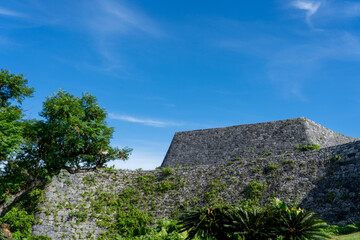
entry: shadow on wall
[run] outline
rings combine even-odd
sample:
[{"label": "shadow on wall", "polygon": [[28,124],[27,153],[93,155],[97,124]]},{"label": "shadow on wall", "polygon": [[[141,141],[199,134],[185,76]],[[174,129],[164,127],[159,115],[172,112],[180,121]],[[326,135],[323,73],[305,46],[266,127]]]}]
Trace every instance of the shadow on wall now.
[{"label": "shadow on wall", "polygon": [[300,205],[301,208],[314,211],[322,216],[322,219],[331,224],[350,224],[360,220],[360,141],[349,144],[344,144],[334,151],[323,176],[316,184],[314,188],[309,192]]}]

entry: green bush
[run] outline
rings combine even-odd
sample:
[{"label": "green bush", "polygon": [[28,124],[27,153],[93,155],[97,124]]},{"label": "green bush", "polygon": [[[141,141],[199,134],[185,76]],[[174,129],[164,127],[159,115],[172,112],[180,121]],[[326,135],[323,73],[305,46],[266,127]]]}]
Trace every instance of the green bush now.
[{"label": "green bush", "polygon": [[344,234],[350,234],[356,232],[360,230],[357,226],[350,224],[352,225],[340,226],[339,226],[338,230],[339,234],[343,235]]},{"label": "green bush", "polygon": [[327,230],[326,228],[325,232],[332,235],[344,235],[349,234],[360,231],[360,228],[359,223],[355,225],[353,224],[344,226],[332,225],[328,225]]},{"label": "green bush", "polygon": [[172,168],[168,167],[169,168],[162,167],[161,170],[161,175],[165,177],[173,174],[174,170]]},{"label": "green bush", "polygon": [[10,225],[10,230],[12,233],[14,239],[21,239],[25,238],[30,235],[31,235],[32,228],[32,224],[34,220],[34,216],[29,214],[25,211],[18,210],[18,209],[14,207],[1,218],[0,219],[0,223],[6,223]]},{"label": "green bush", "polygon": [[171,181],[169,181],[165,180],[165,181],[160,182],[157,188],[157,191],[161,193],[164,193],[170,190],[176,189],[177,188],[177,184],[175,182]]},{"label": "green bush", "polygon": [[158,220],[157,225],[157,226],[149,230],[149,231],[150,232],[145,235],[138,236],[136,239],[143,240],[184,240],[188,234],[184,233],[180,233],[180,230],[178,224],[177,226],[177,221],[168,219],[161,219],[163,220]]},{"label": "green bush", "polygon": [[115,223],[112,227],[119,235],[127,237],[128,236],[133,236],[142,235],[146,233],[147,231],[145,227],[151,223],[153,222],[153,218],[144,212],[133,206],[131,206],[127,209],[123,209],[121,210],[119,209],[115,216]]},{"label": "green bush", "polygon": [[301,151],[306,151],[317,150],[321,149],[321,146],[313,143],[308,143],[310,144],[300,146],[296,146],[295,148]]},{"label": "green bush", "polygon": [[267,188],[267,184],[266,183],[264,184],[261,183],[256,181],[250,181],[247,186],[244,188],[244,192],[247,198],[251,199],[258,200],[260,199],[263,193],[264,192],[265,192]]}]

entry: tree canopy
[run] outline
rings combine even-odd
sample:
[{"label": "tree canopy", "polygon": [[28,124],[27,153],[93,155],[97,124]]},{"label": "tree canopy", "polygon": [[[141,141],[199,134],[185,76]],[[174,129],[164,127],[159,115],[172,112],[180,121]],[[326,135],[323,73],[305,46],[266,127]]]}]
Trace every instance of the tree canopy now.
[{"label": "tree canopy", "polygon": [[47,98],[39,115],[42,119],[25,119],[21,106],[25,98],[32,96],[34,89],[28,86],[28,82],[22,74],[16,75],[12,74],[7,70],[2,69],[0,73],[0,212],[19,196],[30,189],[37,186],[50,177],[58,173],[61,169],[65,169],[72,173],[83,171],[90,171],[103,167],[106,162],[117,159],[127,160],[132,149],[126,147],[121,149],[109,145],[115,128],[108,126],[106,121],[107,114],[104,108],[100,107],[95,96],[84,92],[81,97],[77,97],[61,89]]},{"label": "tree canopy", "polygon": [[104,108],[99,107],[96,97],[88,93],[83,93],[82,97],[77,97],[61,89],[60,91],[47,98],[43,105],[43,109],[40,114],[45,120],[41,123],[43,130],[42,134],[44,146],[47,152],[44,160],[48,167],[53,170],[57,170],[64,168],[77,171],[83,169],[97,168],[102,167],[106,162],[116,159],[127,159],[130,151],[131,150],[126,148],[121,150],[110,146],[110,140],[114,132],[114,128],[108,126],[106,121],[105,121],[107,114]]},{"label": "tree canopy", "polygon": [[9,154],[13,153],[19,146],[23,139],[22,133],[23,128],[21,122],[23,116],[23,112],[21,108],[21,104],[26,97],[32,97],[34,89],[28,86],[27,87],[28,81],[24,75],[20,74],[16,75],[10,73],[10,71],[5,69],[1,69],[0,72],[0,163],[5,164],[9,158]]}]

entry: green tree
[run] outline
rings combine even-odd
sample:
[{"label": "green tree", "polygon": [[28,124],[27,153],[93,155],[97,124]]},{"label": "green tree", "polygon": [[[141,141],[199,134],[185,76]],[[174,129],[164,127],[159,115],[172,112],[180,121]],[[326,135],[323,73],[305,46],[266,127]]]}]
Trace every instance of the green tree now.
[{"label": "green tree", "polygon": [[0,78],[0,126],[0,214],[18,198],[28,191],[45,183],[47,179],[56,174],[62,169],[66,169],[71,173],[94,170],[103,167],[108,161],[118,159],[127,160],[132,150],[128,148],[121,149],[110,146],[110,140],[114,131],[105,121],[107,114],[104,108],[99,107],[96,97],[88,93],[84,93],[80,98],[62,90],[47,98],[43,105],[43,109],[40,114],[43,120],[22,120],[23,114],[20,105],[26,96],[32,96],[33,89],[26,86],[27,80],[21,75],[10,74],[8,70],[2,70]]},{"label": "green tree", "polygon": [[[32,87],[27,86],[28,82],[24,75],[20,74],[17,75],[11,74],[9,70],[1,69],[0,72],[0,204],[0,215],[2,210],[16,198],[16,194],[21,190],[21,186],[24,182],[24,177],[16,166],[15,160],[16,152],[24,140],[23,135],[24,131],[23,118],[24,114],[21,105],[23,101],[26,97],[31,97],[34,91]],[[20,174],[14,174],[15,172]]]},{"label": "green tree", "polygon": [[28,86],[27,87],[28,81],[24,75],[20,74],[16,75],[10,73],[10,71],[5,69],[1,69],[0,72],[0,164],[8,164],[10,159],[10,155],[17,149],[23,140],[22,133],[23,128],[21,121],[23,116],[23,112],[21,108],[21,104],[26,97],[31,97],[34,91],[34,89]]},{"label": "green tree", "polygon": [[64,168],[71,172],[75,172],[92,170],[103,167],[105,163],[111,160],[120,159],[127,160],[132,149],[127,148],[119,149],[110,146],[110,141],[115,128],[110,128],[105,120],[107,115],[105,109],[100,107],[95,96],[88,93],[83,93],[82,97],[77,97],[61,89],[60,91],[47,98],[43,105],[43,109],[40,114],[45,120],[41,123],[40,132],[42,139],[40,142],[44,152],[43,160],[47,168],[51,171],[58,171]]}]

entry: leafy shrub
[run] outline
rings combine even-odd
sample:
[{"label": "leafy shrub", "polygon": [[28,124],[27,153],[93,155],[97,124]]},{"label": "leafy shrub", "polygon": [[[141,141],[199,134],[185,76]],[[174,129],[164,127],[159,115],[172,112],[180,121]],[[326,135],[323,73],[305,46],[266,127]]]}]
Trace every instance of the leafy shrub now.
[{"label": "leafy shrub", "polygon": [[161,175],[165,177],[171,175],[172,175],[174,170],[172,168],[168,167],[169,168],[162,167],[161,170]]},{"label": "leafy shrub", "polygon": [[14,207],[1,218],[0,217],[0,222],[2,223],[6,223],[10,225],[10,230],[12,233],[14,239],[21,239],[26,237],[27,236],[31,235],[32,228],[32,224],[34,220],[34,216],[29,214],[25,211],[18,210],[18,209]]},{"label": "leafy shrub", "polygon": [[210,204],[214,204],[216,202],[222,201],[222,197],[218,197],[219,193],[227,186],[220,181],[221,180],[215,179],[208,184],[205,196],[205,201]]},{"label": "leafy shrub", "polygon": [[247,198],[252,199],[259,200],[264,192],[265,192],[267,188],[267,184],[266,183],[264,184],[261,183],[256,181],[252,181],[248,183],[248,184],[244,189],[244,193],[245,193]]},{"label": "leafy shrub", "polygon": [[82,222],[85,222],[86,221],[88,217],[88,213],[87,210],[81,210],[79,211],[71,211],[69,214],[69,218],[71,218],[75,217],[76,219],[76,223],[78,224]]},{"label": "leafy shrub", "polygon": [[326,228],[325,232],[332,235],[342,235],[349,234],[360,231],[360,228],[359,223],[355,225],[353,224],[344,226],[332,225],[328,225],[327,230]]},{"label": "leafy shrub", "polygon": [[321,146],[313,143],[308,143],[310,144],[300,146],[296,146],[295,148],[301,151],[306,151],[317,150],[321,149]]},{"label": "leafy shrub", "polygon": [[152,217],[133,206],[131,206],[127,209],[119,210],[115,216],[116,221],[115,226],[119,234],[126,236],[133,235],[137,235],[139,231],[145,231],[139,229],[143,228],[149,224],[153,221]]},{"label": "leafy shrub", "polygon": [[281,165],[290,165],[294,163],[294,160],[292,159],[284,159],[281,161]]},{"label": "leafy shrub", "polygon": [[158,220],[157,225],[157,226],[149,230],[149,231],[150,232],[145,235],[141,235],[136,238],[136,239],[141,240],[183,240],[185,239],[187,234],[186,233],[182,233],[178,232],[180,231],[178,224],[177,226],[177,221],[168,219],[161,219],[163,220]]},{"label": "leafy shrub", "polygon": [[269,173],[274,171],[278,169],[280,166],[274,163],[269,163],[268,166],[267,165],[264,169],[264,173],[266,174],[270,174]]},{"label": "leafy shrub", "polygon": [[170,190],[176,189],[177,188],[177,184],[175,182],[169,181],[163,181],[161,182],[160,182],[157,188],[157,192],[158,191],[162,193],[164,193]]},{"label": "leafy shrub", "polygon": [[339,234],[348,234],[356,232],[360,230],[359,227],[356,226],[352,224],[351,225],[347,225],[342,227],[339,227]]}]

